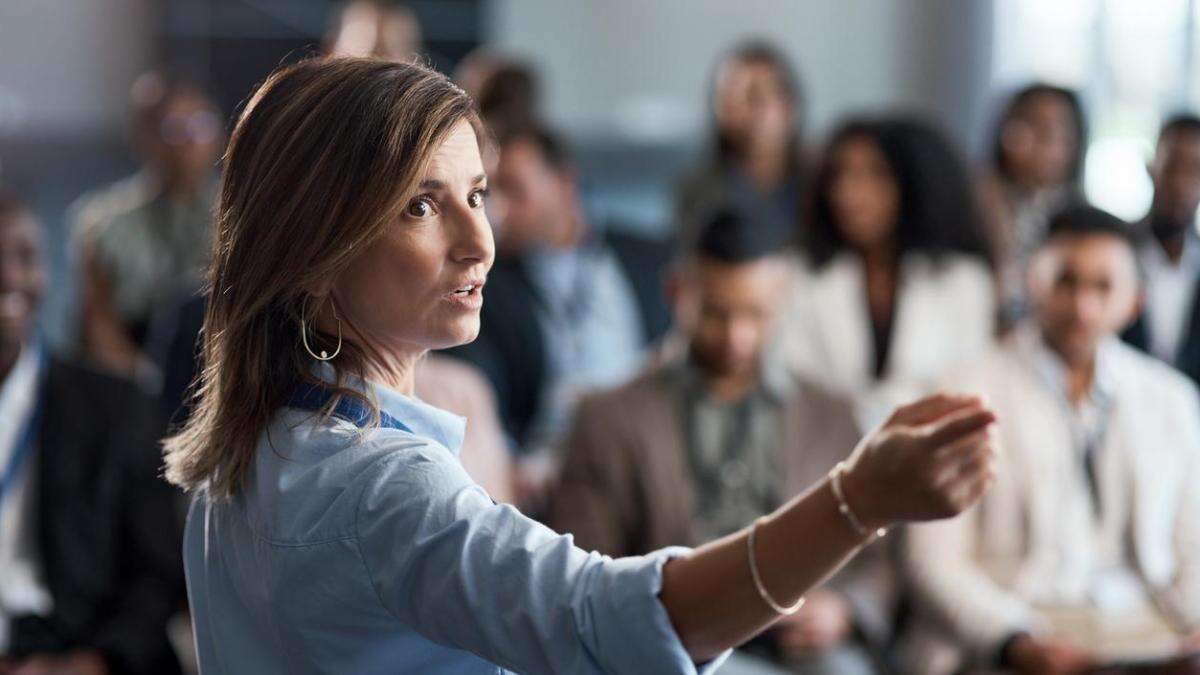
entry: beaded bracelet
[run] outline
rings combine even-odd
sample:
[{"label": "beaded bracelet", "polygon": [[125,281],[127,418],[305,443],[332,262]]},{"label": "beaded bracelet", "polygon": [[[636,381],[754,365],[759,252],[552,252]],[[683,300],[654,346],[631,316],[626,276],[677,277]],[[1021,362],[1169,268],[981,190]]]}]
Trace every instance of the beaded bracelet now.
[{"label": "beaded bracelet", "polygon": [[838,463],[830,473],[830,481],[833,492],[838,503],[838,510],[852,527],[859,535],[872,541],[884,537],[887,533],[887,528],[880,528],[873,532],[864,526],[847,502],[842,486],[841,479],[847,468],[845,461]]}]

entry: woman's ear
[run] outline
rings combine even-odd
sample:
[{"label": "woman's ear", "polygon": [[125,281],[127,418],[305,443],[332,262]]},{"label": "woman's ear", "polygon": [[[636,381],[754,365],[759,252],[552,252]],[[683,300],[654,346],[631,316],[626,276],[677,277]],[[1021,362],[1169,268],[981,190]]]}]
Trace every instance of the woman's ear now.
[{"label": "woman's ear", "polygon": [[303,293],[313,299],[319,299],[323,300],[334,292],[334,279],[327,277],[322,277],[302,286]]}]

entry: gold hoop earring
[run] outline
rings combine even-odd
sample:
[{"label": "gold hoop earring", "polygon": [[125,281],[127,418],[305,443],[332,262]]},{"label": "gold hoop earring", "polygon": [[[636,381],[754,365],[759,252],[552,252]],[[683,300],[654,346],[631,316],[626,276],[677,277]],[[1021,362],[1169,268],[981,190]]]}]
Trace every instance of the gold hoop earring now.
[{"label": "gold hoop earring", "polygon": [[332,360],[338,356],[342,347],[342,324],[339,316],[337,316],[335,304],[331,303],[331,307],[334,317],[337,322],[337,346],[332,354],[328,354],[325,350],[321,350],[319,355],[313,352],[307,340],[306,324],[303,318],[300,318],[302,343],[309,355],[316,360],[324,362]]}]

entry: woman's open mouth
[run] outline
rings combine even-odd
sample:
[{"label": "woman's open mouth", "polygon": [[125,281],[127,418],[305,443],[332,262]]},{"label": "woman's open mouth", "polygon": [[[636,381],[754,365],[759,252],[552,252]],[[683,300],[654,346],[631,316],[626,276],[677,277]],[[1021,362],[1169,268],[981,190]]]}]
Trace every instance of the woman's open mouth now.
[{"label": "woman's open mouth", "polygon": [[481,307],[482,303],[482,293],[483,283],[476,284],[466,284],[456,289],[445,296],[448,301],[457,306],[470,309]]}]

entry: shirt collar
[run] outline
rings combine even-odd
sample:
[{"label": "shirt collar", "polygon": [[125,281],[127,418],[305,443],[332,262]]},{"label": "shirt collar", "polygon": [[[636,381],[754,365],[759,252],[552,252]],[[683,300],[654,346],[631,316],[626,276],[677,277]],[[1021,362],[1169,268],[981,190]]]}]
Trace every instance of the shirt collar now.
[{"label": "shirt collar", "polygon": [[[1091,389],[1088,397],[1091,403],[1102,408],[1107,407],[1113,400],[1117,390],[1112,351],[1117,348],[1117,337],[1109,336],[1101,341],[1097,348],[1095,368]],[[1067,400],[1067,368],[1061,357],[1048,346],[1039,331],[1034,341],[1033,354],[1034,367],[1043,383],[1057,394]]]},{"label": "shirt collar", "polygon": [[26,343],[9,373],[0,383],[0,459],[7,457],[15,450],[14,445],[19,442],[18,436],[25,427],[35,409],[41,358],[41,349],[37,343]]},{"label": "shirt collar", "polygon": [[1182,256],[1178,266],[1174,265],[1168,258],[1159,241],[1151,234],[1146,235],[1140,251],[1141,263],[1148,269],[1174,269],[1194,271],[1200,271],[1200,237],[1194,228],[1189,228],[1184,237],[1184,247]]},{"label": "shirt collar", "polygon": [[[432,406],[414,397],[407,396],[384,385],[371,381],[364,381],[352,375],[347,375],[347,386],[365,394],[379,405],[380,410],[406,425],[415,435],[435,440],[456,455],[460,453],[465,435],[467,419],[455,414]],[[325,382],[335,382],[334,368],[327,363],[317,363],[314,373]]]},{"label": "shirt collar", "polygon": [[[796,383],[783,361],[782,355],[775,349],[768,347],[761,358],[758,383],[751,391],[751,395],[760,395],[771,404],[782,405],[792,398],[796,391]],[[678,382],[688,391],[707,394],[705,378],[703,373],[691,360],[690,347],[684,347],[681,355],[673,365]]]}]

